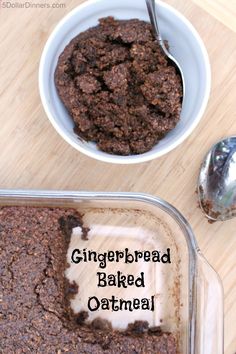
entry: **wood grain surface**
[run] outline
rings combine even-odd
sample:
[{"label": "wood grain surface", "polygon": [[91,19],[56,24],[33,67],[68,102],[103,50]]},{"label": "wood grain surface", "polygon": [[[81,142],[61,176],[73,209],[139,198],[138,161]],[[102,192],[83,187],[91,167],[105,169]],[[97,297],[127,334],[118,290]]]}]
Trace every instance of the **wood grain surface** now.
[{"label": "wood grain surface", "polygon": [[[60,19],[82,1],[78,0],[57,0],[58,5],[64,1],[65,6],[54,8],[0,8],[0,119],[1,123],[0,136],[0,188],[68,189],[79,190],[124,191],[146,192],[164,198],[180,210],[192,225],[201,249],[208,260],[218,272],[223,281],[225,296],[225,354],[234,354],[236,349],[236,219],[222,223],[208,224],[197,205],[196,184],[200,163],[209,148],[216,140],[228,135],[236,134],[236,0],[165,0],[188,18],[196,28],[205,42],[210,58],[212,69],[212,86],[211,95],[207,109],[199,125],[191,135],[183,144],[167,155],[151,162],[129,166],[119,166],[102,163],[84,156],[68,145],[55,131],[49,122],[44,112],[40,101],[38,87],[38,69],[41,53],[47,37]],[[51,6],[54,0],[45,0]]]}]

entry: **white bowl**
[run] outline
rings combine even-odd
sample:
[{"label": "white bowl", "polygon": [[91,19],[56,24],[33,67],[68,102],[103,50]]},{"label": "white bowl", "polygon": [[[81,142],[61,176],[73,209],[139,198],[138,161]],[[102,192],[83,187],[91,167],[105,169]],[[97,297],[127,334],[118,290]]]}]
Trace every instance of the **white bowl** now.
[{"label": "white bowl", "polygon": [[110,15],[118,19],[126,19],[137,18],[148,21],[149,20],[144,0],[89,0],[77,7],[61,20],[50,36],[44,48],[40,63],[39,76],[39,86],[42,103],[47,115],[57,132],[70,144],[79,151],[89,156],[102,161],[124,164],[139,163],[159,157],[173,149],[186,139],[200,121],[206,107],[210,91],[211,76],[208,56],[201,38],[188,20],[172,7],[158,0],[158,17],[160,29],[163,38],[168,40],[171,54],[177,59],[182,68],[185,80],[186,91],[180,120],[176,127],[148,152],[138,155],[123,156],[113,155],[100,151],[94,143],[82,141],[73,131],[74,124],[57,93],[54,81],[54,74],[59,56],[71,39],[81,32],[98,24],[98,19]]}]

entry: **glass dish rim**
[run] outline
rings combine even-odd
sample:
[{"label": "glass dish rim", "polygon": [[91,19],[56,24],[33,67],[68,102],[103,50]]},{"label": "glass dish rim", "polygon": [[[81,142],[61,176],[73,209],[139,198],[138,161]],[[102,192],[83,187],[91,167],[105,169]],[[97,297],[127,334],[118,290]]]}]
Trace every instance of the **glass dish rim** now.
[{"label": "glass dish rim", "polygon": [[127,192],[94,192],[66,190],[21,189],[0,189],[0,198],[7,197],[16,198],[25,197],[35,199],[33,198],[37,198],[48,199],[46,198],[61,199],[75,198],[86,199],[97,199],[104,200],[108,199],[113,200],[134,201],[138,201],[143,202],[147,204],[151,204],[158,207],[169,214],[178,224],[182,230],[188,234],[189,240],[188,246],[191,248],[192,252],[196,253],[200,251],[194,234],[190,225],[186,219],[174,206],[167,202],[162,198],[145,193]]}]

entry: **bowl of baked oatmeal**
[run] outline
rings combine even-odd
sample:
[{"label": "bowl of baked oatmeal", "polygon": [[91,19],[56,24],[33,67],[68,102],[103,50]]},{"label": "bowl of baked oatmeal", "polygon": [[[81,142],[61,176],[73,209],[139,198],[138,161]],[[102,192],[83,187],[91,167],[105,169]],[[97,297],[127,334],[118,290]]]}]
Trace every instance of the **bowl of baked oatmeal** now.
[{"label": "bowl of baked oatmeal", "polygon": [[77,7],[59,22],[47,41],[41,59],[39,73],[39,85],[41,98],[46,114],[56,130],[67,142],[79,151],[91,157],[107,162],[126,164],[144,162],[161,156],[172,150],[187,138],[199,122],[206,107],[210,91],[210,66],[208,56],[201,38],[189,21],[172,7],[161,2],[157,5],[160,30],[171,54],[177,59],[183,71],[185,86],[184,96],[181,79],[173,66],[169,63],[153,33],[148,17],[145,1],[123,0],[119,1],[99,0],[90,0]]}]

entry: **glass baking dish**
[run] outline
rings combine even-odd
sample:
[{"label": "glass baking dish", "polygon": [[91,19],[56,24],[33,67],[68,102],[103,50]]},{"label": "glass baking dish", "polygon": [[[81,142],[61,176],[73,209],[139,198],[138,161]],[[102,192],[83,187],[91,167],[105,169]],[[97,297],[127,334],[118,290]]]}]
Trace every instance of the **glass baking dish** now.
[{"label": "glass baking dish", "polygon": [[84,289],[71,303],[74,310],[79,311],[85,309],[87,300],[91,294],[99,298],[104,297],[108,298],[114,295],[118,298],[146,298],[150,300],[153,296],[154,311],[137,310],[133,311],[125,310],[115,312],[111,310],[105,311],[100,310],[89,313],[91,319],[97,316],[109,319],[114,327],[118,329],[126,328],[128,324],[137,320],[148,320],[150,326],[161,326],[163,330],[172,332],[176,335],[178,346],[178,354],[223,354],[223,294],[221,282],[217,274],[206,261],[198,248],[195,237],[188,223],[180,213],[172,206],[159,198],[144,194],[128,193],[86,192],[60,191],[8,190],[0,190],[0,205],[66,207],[73,207],[83,214],[85,226],[90,228],[87,241],[77,237],[80,232],[79,228],[74,229],[68,254],[69,259],[73,249],[77,248],[86,250],[91,249],[103,253],[109,250],[118,251],[127,248],[131,253],[135,251],[160,251],[160,256],[165,255],[164,261],[152,263],[143,259],[137,262],[123,263],[107,262],[106,274],[115,274],[120,271],[124,274],[131,274],[140,275],[143,271],[145,282],[145,287],[139,288],[132,286],[125,288],[112,287],[98,288],[96,282],[96,271],[102,272],[98,264],[92,263],[72,264],[67,275],[73,280],[79,279],[80,289]]}]

